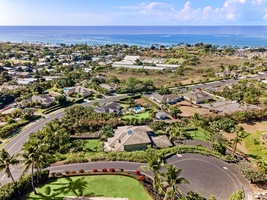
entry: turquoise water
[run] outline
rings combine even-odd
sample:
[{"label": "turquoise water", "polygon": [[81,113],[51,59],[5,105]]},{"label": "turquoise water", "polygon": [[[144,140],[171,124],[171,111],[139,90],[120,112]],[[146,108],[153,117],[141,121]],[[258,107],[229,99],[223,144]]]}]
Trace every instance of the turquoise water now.
[{"label": "turquoise water", "polygon": [[146,47],[153,44],[169,46],[181,43],[186,43],[193,44],[202,42],[221,46],[226,45],[237,46],[241,47],[246,46],[267,46],[267,26],[80,26],[4,26],[0,26],[0,41],[21,42],[25,41],[30,42],[40,42],[54,44],[64,43],[65,44],[78,44],[83,43],[100,45],[98,44],[124,44],[142,46]]},{"label": "turquoise water", "polygon": [[139,112],[143,110],[143,107],[136,107],[132,108],[134,111]]}]

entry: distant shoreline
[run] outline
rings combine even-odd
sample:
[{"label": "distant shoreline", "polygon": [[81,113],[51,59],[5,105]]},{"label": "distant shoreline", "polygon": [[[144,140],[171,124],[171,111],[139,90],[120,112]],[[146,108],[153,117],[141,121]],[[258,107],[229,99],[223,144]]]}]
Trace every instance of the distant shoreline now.
[{"label": "distant shoreline", "polygon": [[254,47],[267,46],[267,26],[0,26],[0,41],[7,42],[15,42],[20,43],[25,41],[34,43],[38,42],[47,43],[55,45],[61,43],[68,45],[85,43],[90,45],[119,44],[135,45],[144,47],[148,47],[154,44],[169,46],[176,45],[182,43],[194,44],[199,43],[203,43],[222,46],[237,46],[241,48],[245,46]]}]

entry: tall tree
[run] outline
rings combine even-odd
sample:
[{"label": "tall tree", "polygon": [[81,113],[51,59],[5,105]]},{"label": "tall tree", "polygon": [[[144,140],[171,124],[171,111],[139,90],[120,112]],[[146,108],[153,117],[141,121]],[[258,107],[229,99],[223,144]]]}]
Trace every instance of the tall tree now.
[{"label": "tall tree", "polygon": [[2,149],[2,151],[0,153],[0,171],[5,170],[5,174],[6,174],[8,178],[11,178],[17,191],[19,198],[20,196],[20,192],[17,186],[17,184],[13,177],[10,169],[10,165],[17,165],[21,162],[16,158],[16,155],[9,156],[11,155],[4,149]]},{"label": "tall tree", "polygon": [[34,193],[37,194],[34,183],[34,167],[37,171],[37,185],[39,181],[39,173],[41,170],[42,165],[43,167],[44,161],[44,152],[42,148],[42,144],[41,146],[36,143],[31,143],[33,144],[24,145],[22,151],[23,151],[22,156],[22,161],[24,165],[24,167],[23,176],[31,167],[31,183]]},{"label": "tall tree", "polygon": [[240,126],[235,126],[234,130],[233,131],[236,135],[234,139],[232,140],[234,148],[233,150],[233,154],[235,154],[237,147],[238,142],[239,144],[242,142],[242,138],[240,137],[244,130],[244,128]]},{"label": "tall tree", "polygon": [[153,187],[155,191],[160,192],[161,192],[160,179],[160,169],[164,166],[164,162],[163,161],[160,157],[155,151],[156,150],[151,149],[151,147],[148,148],[146,156],[147,158],[147,164],[149,165],[141,166],[141,169],[148,171],[154,172],[153,173],[153,177],[154,175],[153,182]]},{"label": "tall tree", "polygon": [[172,165],[168,165],[167,170],[168,171],[163,174],[163,179],[165,179],[164,186],[167,186],[167,191],[166,189],[164,200],[175,200],[177,195],[179,196],[182,194],[178,187],[179,184],[186,183],[190,183],[184,178],[180,177],[182,171],[183,171],[182,169],[178,169],[176,166]]}]

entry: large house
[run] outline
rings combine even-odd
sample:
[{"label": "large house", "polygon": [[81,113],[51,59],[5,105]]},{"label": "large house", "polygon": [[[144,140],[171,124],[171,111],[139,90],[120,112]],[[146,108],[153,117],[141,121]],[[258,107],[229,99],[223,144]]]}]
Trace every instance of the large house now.
[{"label": "large house", "polygon": [[101,87],[105,89],[109,92],[111,92],[109,93],[115,92],[118,87],[118,85],[114,83],[111,83],[107,84],[100,84],[100,88]]},{"label": "large house", "polygon": [[121,114],[121,112],[122,106],[121,108],[120,104],[113,102],[109,102],[111,103],[108,103],[100,107],[94,107],[94,111],[98,113],[114,113]]},{"label": "large house", "polygon": [[33,95],[33,96],[27,99],[23,100],[19,103],[20,107],[25,108],[23,107],[28,107],[31,101],[32,102],[37,102],[41,104],[41,105],[43,105],[41,106],[46,108],[51,106],[55,101],[55,99],[54,98],[49,96],[50,95],[42,95],[36,96],[38,95]]},{"label": "large house", "polygon": [[156,136],[151,128],[147,126],[121,126],[123,127],[118,127],[115,131],[114,137],[110,138],[108,138],[108,142],[105,145],[106,150],[110,151],[126,151],[145,150],[149,144],[158,148],[164,148],[172,146],[172,145],[167,136]]},{"label": "large house", "polygon": [[204,91],[201,89],[195,89],[188,93],[183,94],[184,99],[185,99],[195,104],[204,103],[213,99],[213,96],[212,96],[208,93]]},{"label": "large house", "polygon": [[155,101],[162,104],[163,103],[174,104],[182,100],[182,98],[176,94],[171,94],[161,95],[157,93],[154,93],[150,98]]},{"label": "large house", "polygon": [[108,143],[107,141],[106,148],[107,150],[120,151],[126,151],[143,150],[147,148],[147,145],[151,144],[151,140],[149,136],[149,133],[153,133],[153,131],[150,127],[146,126],[121,126],[123,127],[118,127],[115,131],[114,137],[110,138],[108,138]]},{"label": "large house", "polygon": [[81,95],[83,97],[88,96],[92,94],[92,91],[87,88],[80,86],[75,86],[77,87],[72,87],[66,88],[65,87],[64,92],[68,97],[70,94],[77,93],[79,95]]}]

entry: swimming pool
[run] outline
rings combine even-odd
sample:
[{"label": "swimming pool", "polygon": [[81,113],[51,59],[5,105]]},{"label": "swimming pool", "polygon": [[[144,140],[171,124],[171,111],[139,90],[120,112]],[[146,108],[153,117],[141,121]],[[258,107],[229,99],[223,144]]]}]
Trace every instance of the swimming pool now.
[{"label": "swimming pool", "polygon": [[131,109],[133,110],[133,111],[137,113],[142,111],[144,108],[142,107],[135,107]]}]

